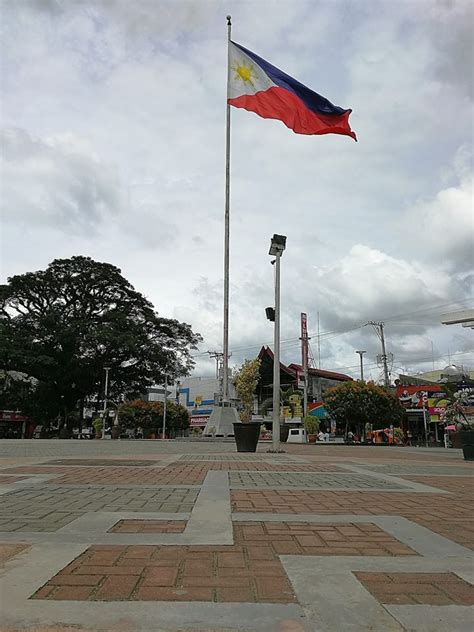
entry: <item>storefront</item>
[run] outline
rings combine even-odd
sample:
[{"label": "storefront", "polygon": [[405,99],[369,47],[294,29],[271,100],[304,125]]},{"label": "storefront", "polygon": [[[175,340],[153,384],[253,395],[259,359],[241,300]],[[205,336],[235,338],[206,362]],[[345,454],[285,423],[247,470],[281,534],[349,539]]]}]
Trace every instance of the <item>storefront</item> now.
[{"label": "storefront", "polygon": [[406,417],[402,426],[409,443],[416,445],[425,444],[442,443],[444,434],[444,415],[448,401],[441,385],[435,384],[426,384],[422,385],[413,385],[397,386],[396,394],[406,411]]},{"label": "storefront", "polygon": [[8,439],[31,438],[33,430],[32,425],[27,423],[26,418],[18,411],[1,410],[0,413],[0,439]]}]

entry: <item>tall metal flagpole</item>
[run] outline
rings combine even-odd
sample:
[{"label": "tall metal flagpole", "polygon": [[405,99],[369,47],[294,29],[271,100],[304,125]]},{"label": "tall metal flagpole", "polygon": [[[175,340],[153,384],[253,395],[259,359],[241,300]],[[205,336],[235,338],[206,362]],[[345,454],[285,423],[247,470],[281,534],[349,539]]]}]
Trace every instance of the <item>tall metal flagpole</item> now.
[{"label": "tall metal flagpole", "polygon": [[226,168],[225,173],[226,177],[225,190],[225,227],[224,250],[224,316],[223,339],[223,406],[229,401],[228,384],[229,337],[229,253],[230,231],[230,116],[229,94],[230,74],[230,52],[231,30],[231,16],[227,15],[228,39],[228,57],[227,80],[227,99],[226,122]]}]

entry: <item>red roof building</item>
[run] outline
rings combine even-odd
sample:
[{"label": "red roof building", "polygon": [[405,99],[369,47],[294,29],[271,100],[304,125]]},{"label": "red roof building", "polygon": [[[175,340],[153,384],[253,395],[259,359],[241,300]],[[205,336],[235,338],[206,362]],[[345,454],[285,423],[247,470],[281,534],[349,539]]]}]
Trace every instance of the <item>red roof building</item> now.
[{"label": "red roof building", "polygon": [[[343,382],[353,380],[350,376],[341,373],[319,369],[308,368],[308,401],[321,400],[327,390],[334,387]],[[258,356],[261,361],[260,372],[260,380],[257,391],[258,395],[259,403],[272,396],[273,384],[273,372],[274,354],[270,348],[263,346]],[[298,389],[303,389],[303,370],[301,365],[293,363],[287,366],[280,361],[280,384],[282,389],[285,390],[291,387]]]}]

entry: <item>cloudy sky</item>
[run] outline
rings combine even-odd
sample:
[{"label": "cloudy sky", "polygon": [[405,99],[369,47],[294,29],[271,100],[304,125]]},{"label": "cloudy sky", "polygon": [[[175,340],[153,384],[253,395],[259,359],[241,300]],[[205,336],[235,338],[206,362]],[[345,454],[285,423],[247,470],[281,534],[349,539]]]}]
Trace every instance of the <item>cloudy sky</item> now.
[{"label": "cloudy sky", "polygon": [[289,237],[282,262],[282,352],[284,361],[299,361],[299,315],[307,311],[313,352],[318,362],[317,315],[319,311],[321,367],[358,375],[356,349],[367,349],[367,373],[377,380],[379,341],[367,320],[385,320],[388,352],[393,353],[393,373],[441,368],[450,361],[474,368],[474,333],[459,326],[439,326],[440,314],[473,305],[472,110],[472,10],[468,1],[299,0],[219,2],[215,0],[2,0],[2,147],[1,151],[2,277],[45,267],[52,259],[80,254],[116,264],[135,287],[151,300],[162,315],[190,322],[204,337],[195,374],[212,374],[214,364],[203,352],[222,349],[222,310],[226,54],[226,13],[233,15],[233,38],[343,108],[352,108],[351,124],[360,142],[341,136],[295,136],[281,122],[265,120],[243,110],[232,110],[231,289],[230,332],[231,364],[256,355],[261,345],[272,342],[272,325],[265,319],[264,308],[273,303],[273,269],[267,252],[273,232]]}]

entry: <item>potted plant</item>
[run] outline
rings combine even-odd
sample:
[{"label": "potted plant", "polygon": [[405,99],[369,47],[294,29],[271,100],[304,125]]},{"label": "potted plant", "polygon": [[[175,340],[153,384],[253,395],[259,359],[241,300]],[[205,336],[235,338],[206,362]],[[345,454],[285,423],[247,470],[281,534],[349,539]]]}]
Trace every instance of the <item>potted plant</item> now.
[{"label": "potted plant", "polygon": [[119,439],[121,435],[122,431],[121,427],[119,423],[118,413],[117,411],[115,417],[114,421],[114,425],[112,427],[111,435],[112,439]]},{"label": "potted plant", "polygon": [[286,443],[288,439],[289,436],[290,426],[288,423],[281,423],[280,426],[280,441]]},{"label": "potted plant", "polygon": [[403,445],[404,441],[404,434],[403,430],[399,427],[397,427],[393,429],[394,446],[395,445]]},{"label": "potted plant", "polygon": [[446,409],[445,418],[448,423],[455,423],[457,432],[455,434],[453,443],[454,447],[461,447],[463,451],[464,460],[474,460],[474,427],[466,416],[466,408],[469,404],[469,400],[474,396],[474,389],[470,388],[466,388],[454,393],[453,399]]},{"label": "potted plant", "polygon": [[92,422],[92,426],[94,427],[96,439],[100,439],[102,436],[103,424],[103,420],[99,417],[98,417]]},{"label": "potted plant", "polygon": [[466,420],[461,421],[463,422],[458,422],[456,425],[458,445],[462,448],[463,452],[464,460],[473,461],[474,459],[474,427]]},{"label": "potted plant", "polygon": [[234,430],[234,436],[236,443],[238,452],[256,452],[260,432],[261,422],[252,422],[252,416],[255,392],[260,376],[260,359],[246,360],[237,372],[234,378],[234,384],[242,405],[239,416],[241,421],[233,424]]},{"label": "potted plant", "polygon": [[308,442],[311,443],[316,443],[317,434],[318,432],[320,423],[318,419],[311,415],[307,415],[304,419],[304,426],[307,434]]}]

